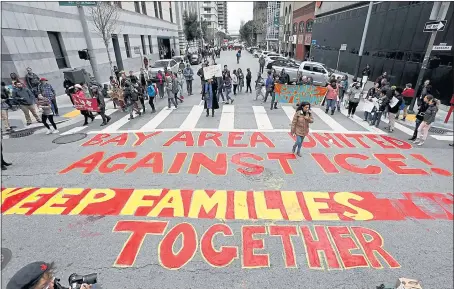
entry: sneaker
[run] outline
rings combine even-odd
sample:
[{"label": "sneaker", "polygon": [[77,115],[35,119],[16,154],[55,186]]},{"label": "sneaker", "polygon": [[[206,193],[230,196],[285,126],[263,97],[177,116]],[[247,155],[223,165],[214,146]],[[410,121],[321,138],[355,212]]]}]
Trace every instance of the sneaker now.
[{"label": "sneaker", "polygon": [[46,133],[46,135],[52,134],[52,130],[49,129]]},{"label": "sneaker", "polygon": [[422,141],[417,144],[418,146],[422,146],[424,143],[424,141]]},{"label": "sneaker", "polygon": [[412,137],[407,140],[414,141],[417,139]]},{"label": "sneaker", "polygon": [[59,132],[59,130],[55,130],[54,129],[53,134],[58,134]]},{"label": "sneaker", "polygon": [[419,139],[415,139],[413,142],[413,144],[416,144],[420,142],[420,140]]}]

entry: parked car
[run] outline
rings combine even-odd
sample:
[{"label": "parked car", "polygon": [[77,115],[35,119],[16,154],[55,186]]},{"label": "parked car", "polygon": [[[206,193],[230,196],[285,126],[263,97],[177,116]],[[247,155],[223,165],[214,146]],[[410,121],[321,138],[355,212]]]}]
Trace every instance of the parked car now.
[{"label": "parked car", "polygon": [[275,54],[267,54],[269,55],[265,57],[265,68],[269,62],[274,61],[280,59],[284,60],[288,59],[283,56]]},{"label": "parked car", "polygon": [[158,60],[154,63],[153,63],[151,67],[152,81],[155,82],[157,81],[156,75],[160,69],[163,73],[166,67],[170,72],[178,72],[178,63],[173,59],[161,59],[163,60]]},{"label": "parked car", "polygon": [[258,49],[256,50],[252,53],[254,57],[255,58],[260,58],[258,57],[262,54],[262,50]]},{"label": "parked car", "polygon": [[314,84],[324,86],[328,83],[330,76],[334,73],[335,76],[342,76],[341,74],[337,74],[325,65],[321,63],[317,62],[305,61],[300,64],[298,71],[302,72],[303,76],[312,77],[313,81]]},{"label": "parked car", "polygon": [[283,68],[288,73],[290,80],[291,84],[292,83],[296,82],[298,70],[300,65],[292,60],[279,58],[279,59],[269,62],[266,67],[268,69],[275,69],[278,74],[280,74]]},{"label": "parked car", "polygon": [[276,53],[272,51],[262,51],[262,53],[258,56],[260,57],[261,56],[265,57],[269,54],[272,53]]},{"label": "parked car", "polygon": [[181,56],[175,56],[171,58],[176,61],[178,64],[182,61],[184,62],[186,61],[185,57]]},{"label": "parked car", "polygon": [[256,50],[260,49],[256,46],[251,46],[253,47],[249,47],[248,51],[251,53],[253,53],[255,49]]}]

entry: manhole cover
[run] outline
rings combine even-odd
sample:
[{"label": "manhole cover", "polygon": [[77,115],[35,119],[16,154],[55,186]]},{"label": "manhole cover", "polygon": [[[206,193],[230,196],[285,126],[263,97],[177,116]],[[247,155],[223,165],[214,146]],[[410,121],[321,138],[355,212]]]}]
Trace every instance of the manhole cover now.
[{"label": "manhole cover", "polygon": [[33,129],[27,129],[29,130],[24,130],[15,132],[11,132],[9,135],[10,138],[19,138],[31,135],[36,131]]},{"label": "manhole cover", "polygon": [[6,248],[1,248],[1,270],[3,270],[10,261],[12,257],[12,251]]},{"label": "manhole cover", "polygon": [[53,143],[58,144],[66,144],[76,142],[83,139],[87,137],[87,134],[85,133],[75,133],[69,135],[61,136],[53,140]]},{"label": "manhole cover", "polygon": [[431,127],[429,130],[429,132],[437,134],[444,134],[448,132],[451,132],[445,129],[435,127]]}]

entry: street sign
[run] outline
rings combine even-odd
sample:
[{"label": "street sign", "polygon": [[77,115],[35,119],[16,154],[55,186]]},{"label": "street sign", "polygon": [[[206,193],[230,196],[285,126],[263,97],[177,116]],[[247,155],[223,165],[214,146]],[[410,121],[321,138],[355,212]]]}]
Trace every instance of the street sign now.
[{"label": "street sign", "polygon": [[347,48],[347,44],[341,44],[340,51],[345,51]]},{"label": "street sign", "polygon": [[443,31],[445,26],[446,26],[447,20],[432,20],[434,21],[429,21],[425,23],[423,32],[428,32]]},{"label": "street sign", "polygon": [[432,50],[435,51],[450,51],[452,48],[452,46],[448,46],[440,44],[441,45],[433,46]]},{"label": "street sign", "polygon": [[312,40],[311,43],[312,45],[316,45],[316,40]]},{"label": "street sign", "polygon": [[59,1],[59,6],[96,6],[97,4],[97,2],[93,1]]},{"label": "street sign", "polygon": [[133,49],[134,49],[134,53],[137,54],[141,54],[140,49],[140,47],[138,46],[134,46]]}]

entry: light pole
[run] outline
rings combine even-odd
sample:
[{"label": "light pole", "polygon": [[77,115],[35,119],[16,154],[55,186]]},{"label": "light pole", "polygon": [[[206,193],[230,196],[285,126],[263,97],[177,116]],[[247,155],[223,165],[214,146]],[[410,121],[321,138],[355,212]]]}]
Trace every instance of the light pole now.
[{"label": "light pole", "polygon": [[354,79],[357,79],[359,72],[364,46],[367,35],[368,28],[371,14],[373,5],[373,1],[370,1],[368,11],[366,18],[365,24],[362,37],[359,51],[358,56],[357,63],[354,76]]}]

